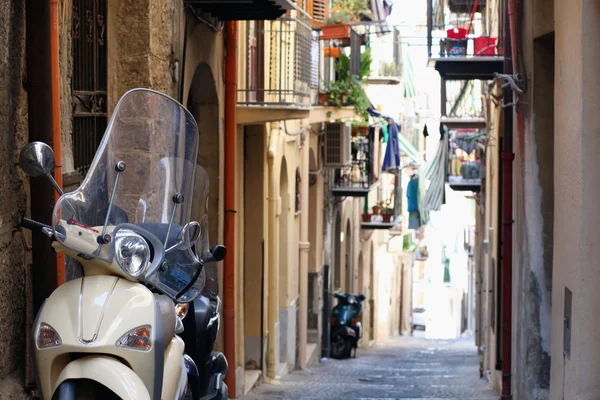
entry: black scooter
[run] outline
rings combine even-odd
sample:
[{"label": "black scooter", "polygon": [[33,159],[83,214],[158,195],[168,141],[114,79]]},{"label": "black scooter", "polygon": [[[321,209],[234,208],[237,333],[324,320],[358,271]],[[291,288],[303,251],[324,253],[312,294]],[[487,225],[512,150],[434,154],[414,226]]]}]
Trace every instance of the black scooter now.
[{"label": "black scooter", "polygon": [[[197,367],[196,371],[188,371],[188,380],[191,386],[193,399],[212,400],[228,400],[228,386],[223,382],[228,370],[228,363],[223,353],[213,351],[217,339],[220,320],[220,298],[214,293],[205,293],[187,305],[187,312],[183,318],[183,332],[179,333],[185,344],[185,351],[192,359]],[[212,256],[212,261],[219,261],[223,259],[226,251],[223,246],[215,246],[210,252]]]},{"label": "black scooter", "polygon": [[330,323],[331,327],[331,355],[335,358],[349,358],[354,348],[354,357],[356,357],[356,351],[361,335],[361,325],[358,320],[362,311],[362,302],[366,299],[363,294],[355,295],[348,293],[336,293],[332,295],[339,301],[333,310]]}]

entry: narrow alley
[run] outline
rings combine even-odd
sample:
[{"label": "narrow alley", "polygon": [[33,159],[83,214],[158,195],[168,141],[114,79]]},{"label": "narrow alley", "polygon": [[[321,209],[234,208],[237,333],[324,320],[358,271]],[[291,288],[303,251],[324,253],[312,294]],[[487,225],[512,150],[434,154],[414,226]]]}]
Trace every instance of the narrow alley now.
[{"label": "narrow alley", "polygon": [[382,345],[367,349],[358,349],[357,359],[339,360],[330,359],[307,370],[294,372],[271,384],[263,383],[242,399],[249,400],[269,399],[273,400],[290,399],[385,399],[394,398],[399,399],[422,398],[485,400],[498,398],[486,381],[479,379],[477,354],[471,338],[452,340],[429,340],[418,337],[397,337]]}]

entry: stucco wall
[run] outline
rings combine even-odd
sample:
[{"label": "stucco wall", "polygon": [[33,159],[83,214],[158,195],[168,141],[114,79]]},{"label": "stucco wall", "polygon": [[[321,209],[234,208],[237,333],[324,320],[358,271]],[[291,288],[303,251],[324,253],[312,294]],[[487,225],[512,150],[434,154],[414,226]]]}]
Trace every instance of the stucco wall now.
[{"label": "stucco wall", "polygon": [[26,302],[25,291],[28,266],[30,260],[28,233],[15,229],[21,216],[25,215],[28,200],[27,181],[22,171],[17,167],[19,150],[28,142],[27,121],[27,96],[23,85],[25,78],[25,3],[21,1],[5,1],[0,4],[0,170],[0,237],[0,288],[2,295],[0,302],[0,377],[0,399],[9,398],[14,399],[25,398],[23,375],[25,367],[25,346]]},{"label": "stucco wall", "polygon": [[513,380],[515,399],[548,398],[550,381],[551,312],[553,230],[554,224],[554,69],[553,38],[548,36],[534,40],[535,35],[553,30],[552,20],[548,21],[548,13],[551,17],[552,5],[547,5],[550,11],[545,13],[539,10],[541,1],[537,1],[525,18],[524,58],[526,69],[531,73],[525,100],[528,104],[520,107],[526,124],[522,142],[515,136],[515,183],[516,187],[515,206],[513,282],[513,313],[514,317],[513,342]]},{"label": "stucco wall", "polygon": [[[599,369],[591,363],[583,363],[584,359],[596,358],[598,346],[594,348],[585,331],[595,334],[591,325],[598,321],[597,314],[587,314],[583,310],[595,306],[591,297],[582,296],[585,280],[595,287],[599,278],[583,274],[584,270],[597,269],[596,259],[590,259],[589,249],[597,246],[596,234],[584,231],[584,219],[594,223],[597,215],[594,207],[585,209],[589,204],[582,194],[597,204],[597,195],[592,186],[584,186],[583,158],[585,145],[595,145],[582,139],[591,135],[593,118],[587,111],[584,116],[584,102],[594,98],[584,98],[584,78],[583,62],[592,61],[589,57],[599,53],[593,39],[584,40],[584,19],[598,16],[592,8],[596,6],[588,2],[574,2],[566,0],[555,0],[556,51],[555,104],[554,108],[555,122],[555,171],[563,171],[555,175],[554,240],[557,244],[554,248],[553,292],[552,297],[552,339],[551,348],[552,356],[550,397],[554,399],[571,398],[591,399],[598,397],[581,391],[578,382],[584,375],[591,376]],[[573,292],[573,314],[570,358],[565,357],[563,351],[564,313],[564,296],[565,286]],[[594,90],[597,86],[597,75],[591,73],[592,63],[587,67],[588,75],[585,85]],[[592,26],[587,26],[586,34],[591,33]],[[597,147],[589,149],[595,152],[597,161]]]},{"label": "stucco wall", "polygon": [[[553,281],[551,399],[571,398],[588,399],[598,398],[600,391],[598,385],[597,372],[600,367],[600,360],[597,356],[600,342],[597,332],[600,326],[597,310],[600,294],[596,286],[600,280],[600,272],[598,268],[600,232],[598,228],[600,221],[597,205],[600,198],[599,188],[598,155],[600,148],[600,114],[597,109],[600,99],[597,65],[600,61],[600,48],[596,39],[600,33],[598,6],[596,2],[556,0],[555,5],[556,47],[555,108],[555,171],[562,171],[555,175],[555,237]],[[571,352],[570,357],[565,357],[563,352],[564,316],[564,298],[565,286],[572,291]]]}]

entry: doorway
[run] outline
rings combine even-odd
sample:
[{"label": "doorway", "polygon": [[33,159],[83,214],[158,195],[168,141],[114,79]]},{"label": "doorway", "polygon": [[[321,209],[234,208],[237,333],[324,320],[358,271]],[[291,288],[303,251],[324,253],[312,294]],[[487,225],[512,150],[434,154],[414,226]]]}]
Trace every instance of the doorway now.
[{"label": "doorway", "polygon": [[353,254],[352,249],[352,234],[350,222],[348,219],[346,226],[344,238],[345,244],[345,268],[344,272],[345,276],[345,284],[344,291],[348,293],[352,293],[354,284]]},{"label": "doorway", "polygon": [[252,387],[260,376],[263,367],[265,350],[265,338],[263,326],[264,318],[263,300],[264,294],[264,244],[265,240],[264,219],[264,189],[265,139],[264,124],[254,126],[246,126],[244,130],[244,193],[243,197],[244,233],[243,275],[244,295],[243,299],[244,339],[245,386]]},{"label": "doorway", "polygon": [[279,359],[279,363],[287,363],[288,355],[287,349],[288,347],[288,295],[288,275],[289,259],[288,255],[289,229],[289,215],[290,201],[287,162],[284,157],[281,164],[280,175],[279,196],[281,200],[281,212],[279,216],[279,232],[278,236],[279,246],[279,280],[278,284],[279,290],[279,322],[280,326]]}]

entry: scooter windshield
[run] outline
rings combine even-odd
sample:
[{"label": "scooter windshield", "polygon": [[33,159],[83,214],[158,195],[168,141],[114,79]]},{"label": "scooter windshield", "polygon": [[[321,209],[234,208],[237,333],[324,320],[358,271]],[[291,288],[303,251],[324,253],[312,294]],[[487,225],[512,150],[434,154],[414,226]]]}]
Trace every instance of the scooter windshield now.
[{"label": "scooter windshield", "polygon": [[105,235],[117,236],[121,225],[138,226],[151,234],[162,245],[162,249],[153,249],[154,255],[162,253],[168,263],[170,257],[176,259],[176,264],[187,265],[187,270],[178,276],[179,286],[172,288],[172,293],[191,284],[190,280],[198,278],[199,263],[193,251],[177,246],[178,235],[190,221],[193,204],[206,203],[207,191],[194,195],[196,163],[198,150],[198,130],[194,118],[181,104],[166,95],[147,89],[135,89],[126,93],[116,105],[110,122],[82,185],[74,192],[63,195],[56,204],[53,217],[55,236],[63,245],[87,257],[98,258],[109,262],[113,260],[115,250],[114,239]]},{"label": "scooter windshield", "polygon": [[202,274],[199,279],[204,282],[202,294],[208,297],[212,297],[218,295],[218,273],[216,263],[212,261],[205,262],[210,259],[210,246],[208,218],[208,201],[210,181],[206,170],[199,165],[196,166],[194,191],[195,199],[192,207],[192,220],[199,221],[200,227],[200,234],[194,245],[194,248],[198,258],[204,262]]}]

